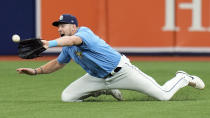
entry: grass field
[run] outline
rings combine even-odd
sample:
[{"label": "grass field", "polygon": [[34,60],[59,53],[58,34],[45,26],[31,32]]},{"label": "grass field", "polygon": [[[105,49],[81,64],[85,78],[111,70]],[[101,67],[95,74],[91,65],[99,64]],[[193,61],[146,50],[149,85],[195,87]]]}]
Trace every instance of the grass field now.
[{"label": "grass field", "polygon": [[97,98],[88,98],[85,102],[65,103],[61,102],[60,97],[62,91],[67,85],[85,73],[79,66],[74,63],[69,64],[63,69],[51,74],[34,76],[20,75],[15,72],[16,68],[21,67],[37,67],[47,62],[45,61],[34,62],[32,61],[17,61],[0,61],[0,118],[206,118],[210,117],[210,81],[209,76],[210,66],[210,62],[142,62],[132,62],[144,72],[155,78],[158,83],[162,84],[166,81],[174,76],[177,70],[183,70],[191,74],[199,75],[205,82],[206,86],[205,90],[198,90],[191,87],[186,87],[182,89],[169,101],[159,101],[140,93],[134,91],[122,90],[125,101],[118,102],[110,96],[101,96]]}]

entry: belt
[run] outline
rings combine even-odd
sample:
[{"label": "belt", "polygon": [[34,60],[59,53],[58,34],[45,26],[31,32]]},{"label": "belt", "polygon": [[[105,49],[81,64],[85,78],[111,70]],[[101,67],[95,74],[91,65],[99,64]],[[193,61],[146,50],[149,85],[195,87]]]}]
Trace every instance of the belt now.
[{"label": "belt", "polygon": [[112,74],[119,72],[121,69],[121,67],[118,67],[114,69],[114,73],[110,73],[106,76],[103,78],[105,79],[110,77],[114,75]]}]

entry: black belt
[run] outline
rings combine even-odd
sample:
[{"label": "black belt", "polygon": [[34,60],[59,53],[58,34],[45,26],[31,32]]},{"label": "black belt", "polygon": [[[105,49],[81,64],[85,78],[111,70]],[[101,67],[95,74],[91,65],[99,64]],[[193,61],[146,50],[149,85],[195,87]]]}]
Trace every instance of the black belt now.
[{"label": "black belt", "polygon": [[[114,69],[115,74],[116,73],[120,71],[121,69],[121,67],[118,67]],[[108,75],[104,77],[104,79],[108,78],[112,76],[113,76],[110,72]]]}]

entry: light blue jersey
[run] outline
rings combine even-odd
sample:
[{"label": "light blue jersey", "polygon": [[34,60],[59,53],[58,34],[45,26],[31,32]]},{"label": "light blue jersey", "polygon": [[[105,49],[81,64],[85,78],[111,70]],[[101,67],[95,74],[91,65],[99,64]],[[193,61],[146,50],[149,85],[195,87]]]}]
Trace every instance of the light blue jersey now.
[{"label": "light blue jersey", "polygon": [[115,69],[119,62],[121,57],[120,53],[119,53],[112,48],[103,40],[93,33],[89,28],[85,27],[80,27],[75,35],[78,36],[82,39],[83,43],[79,46],[67,46],[62,48],[62,51],[57,59],[59,63],[68,63],[72,59],[78,64],[88,73],[93,76],[97,77],[102,78],[108,75],[114,69]]}]

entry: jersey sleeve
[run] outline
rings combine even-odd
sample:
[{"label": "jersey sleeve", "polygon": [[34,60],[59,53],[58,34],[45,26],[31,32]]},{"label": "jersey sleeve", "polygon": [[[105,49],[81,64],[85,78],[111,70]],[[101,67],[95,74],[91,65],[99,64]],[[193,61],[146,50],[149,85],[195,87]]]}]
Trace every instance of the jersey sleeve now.
[{"label": "jersey sleeve", "polygon": [[96,43],[94,39],[93,41],[93,37],[95,36],[91,30],[89,28],[83,27],[80,31],[75,34],[75,36],[78,36],[82,39],[83,43],[83,44],[88,45],[91,47],[91,45],[94,45]]},{"label": "jersey sleeve", "polygon": [[65,64],[70,62],[71,58],[67,51],[67,47],[63,47],[61,52],[57,59],[57,61],[61,64]]}]

